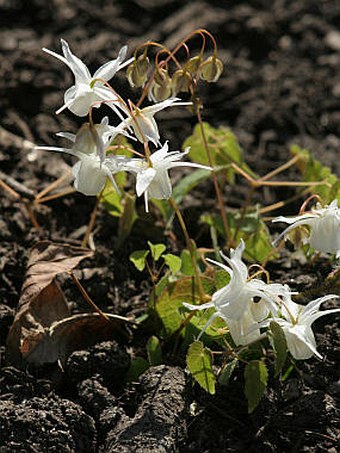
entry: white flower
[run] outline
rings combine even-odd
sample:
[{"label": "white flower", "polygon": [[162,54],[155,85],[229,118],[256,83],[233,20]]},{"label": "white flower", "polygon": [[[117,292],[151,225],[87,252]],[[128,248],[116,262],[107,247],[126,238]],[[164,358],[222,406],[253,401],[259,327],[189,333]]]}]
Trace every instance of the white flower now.
[{"label": "white flower", "polygon": [[163,199],[170,199],[172,192],[172,187],[168,172],[171,168],[187,166],[211,170],[211,168],[200,164],[185,162],[177,162],[181,159],[189,152],[189,147],[182,153],[178,151],[168,152],[168,143],[166,142],[161,149],[151,154],[150,158],[151,164],[145,159],[131,159],[125,169],[136,174],[136,192],[138,197],[144,194],[146,210],[148,212],[148,198]]},{"label": "white flower", "polygon": [[72,148],[45,146],[35,147],[39,149],[55,151],[70,154],[80,159],[72,168],[72,172],[75,179],[74,184],[76,190],[86,195],[97,195],[104,187],[108,177],[117,191],[119,190],[111,174],[124,170],[126,163],[129,159],[124,156],[111,156],[105,157],[105,149],[114,135],[121,132],[119,129],[114,132],[115,128],[108,126],[106,118],[104,118],[101,124],[97,124],[91,129],[90,125],[85,122],[76,135],[69,133],[60,133],[56,134],[73,142]]},{"label": "white flower", "polygon": [[[246,266],[242,261],[242,255],[245,245],[242,239],[236,250],[231,249],[231,259],[221,254],[230,266],[209,259],[209,261],[225,270],[231,277],[229,283],[214,293],[211,302],[200,305],[195,305],[184,303],[183,305],[191,310],[201,310],[214,307],[215,313],[211,316],[203,330],[204,331],[217,316],[225,320],[236,344],[243,344],[247,343],[249,339],[259,335],[259,327],[253,328],[259,321],[263,321],[270,313],[277,313],[281,300],[291,294],[288,286],[279,284],[268,284],[256,278],[249,279],[248,270]],[[254,298],[260,299],[255,303]]]},{"label": "white flower", "polygon": [[[242,345],[246,345],[255,341],[261,336],[260,328],[259,324],[253,315],[252,310],[252,306],[251,308],[246,309],[241,318],[237,320],[232,320],[230,319],[226,320],[229,331],[236,346]],[[256,303],[251,305],[257,305]]]},{"label": "white flower", "polygon": [[310,229],[309,237],[305,241],[309,243],[312,248],[321,252],[336,254],[337,258],[340,257],[340,211],[337,199],[334,199],[331,204],[323,208],[319,205],[310,212],[295,217],[289,218],[281,216],[273,220],[273,222],[284,222],[290,224],[283,232],[274,243],[275,244],[284,236],[293,229],[306,224]]},{"label": "white flower", "polygon": [[332,309],[323,311],[319,311],[320,305],[324,302],[338,296],[332,295],[328,295],[310,302],[305,306],[300,305],[288,300],[282,306],[281,312],[282,318],[275,318],[275,321],[282,327],[286,340],[288,349],[293,357],[298,360],[302,360],[310,358],[314,353],[317,357],[322,358],[319,352],[317,351],[315,338],[311,326],[314,322],[314,321],[323,316],[340,311],[340,309]]},{"label": "white flower", "polygon": [[142,143],[151,141],[156,146],[161,146],[160,140],[160,136],[157,124],[154,118],[155,114],[164,109],[171,106],[176,106],[191,105],[191,102],[177,102],[180,98],[172,98],[164,101],[141,109],[135,106],[129,116],[124,122],[125,126],[133,128],[136,138]]},{"label": "white flower", "polygon": [[[48,49],[42,48],[45,52],[57,58],[67,65],[73,73],[75,78],[75,84],[66,91],[64,97],[64,105],[56,112],[57,114],[67,108],[73,113],[78,116],[86,116],[91,106],[98,101],[108,100],[117,101],[119,97],[100,81],[95,81],[95,79],[102,79],[106,81],[109,80],[121,69],[132,62],[133,58],[123,63],[127,52],[127,46],[122,47],[118,55],[117,59],[108,62],[100,67],[92,76],[87,67],[81,60],[72,53],[67,42],[61,38],[61,43],[63,56],[60,55]],[[114,106],[111,102],[109,105],[117,112],[116,105],[125,111],[125,108],[118,101]]]}]

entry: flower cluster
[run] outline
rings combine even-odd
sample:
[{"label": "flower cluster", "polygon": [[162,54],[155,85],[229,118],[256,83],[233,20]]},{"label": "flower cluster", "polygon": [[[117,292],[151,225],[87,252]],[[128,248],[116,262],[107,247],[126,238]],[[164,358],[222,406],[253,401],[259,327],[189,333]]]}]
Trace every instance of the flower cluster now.
[{"label": "flower cluster", "polygon": [[[162,110],[171,106],[179,106],[192,104],[188,102],[180,102],[180,98],[172,97],[161,102],[142,108],[135,106],[131,100],[125,100],[107,83],[119,70],[131,64],[133,58],[126,61],[127,46],[125,46],[119,51],[117,59],[108,62],[102,66],[92,75],[86,65],[72,53],[67,42],[62,39],[61,43],[63,56],[47,49],[42,50],[57,58],[67,65],[73,73],[76,82],[64,94],[64,104],[56,113],[68,109],[77,116],[83,117],[87,115],[93,107],[98,107],[103,103],[109,105],[120,121],[117,126],[110,125],[106,116],[100,124],[85,123],[76,134],[61,132],[58,135],[71,141],[73,145],[69,148],[50,146],[42,146],[37,148],[70,154],[80,159],[73,167],[74,185],[76,189],[86,195],[97,195],[102,191],[108,177],[117,191],[118,189],[113,176],[116,172],[126,171],[136,175],[136,190],[137,196],[144,195],[146,211],[148,211],[148,198],[169,199],[172,193],[172,188],[168,173],[171,168],[182,166],[188,166],[210,170],[211,168],[200,164],[184,162],[178,162],[190,151],[169,151],[168,143],[161,140],[158,127],[154,116]],[[120,133],[144,144],[145,155],[134,159],[119,155],[107,154],[111,143]],[[156,148],[155,152],[150,152],[149,143],[153,144]]]},{"label": "flower cluster", "polygon": [[241,259],[245,246],[242,240],[236,250],[231,249],[230,258],[222,255],[228,265],[210,260],[209,261],[223,269],[230,277],[229,283],[214,293],[210,302],[200,305],[182,304],[190,310],[202,310],[214,307],[214,312],[202,330],[201,335],[213,321],[217,317],[222,318],[226,323],[230,333],[236,345],[246,345],[259,339],[262,335],[261,330],[269,325],[274,320],[280,325],[285,335],[288,350],[295,359],[307,359],[314,355],[321,357],[316,348],[316,343],[311,326],[316,319],[331,313],[340,312],[340,309],[318,311],[321,303],[338,296],[328,295],[312,301],[305,306],[300,305],[292,301],[293,293],[288,285],[273,283],[266,283],[256,278],[249,277],[247,268]]}]

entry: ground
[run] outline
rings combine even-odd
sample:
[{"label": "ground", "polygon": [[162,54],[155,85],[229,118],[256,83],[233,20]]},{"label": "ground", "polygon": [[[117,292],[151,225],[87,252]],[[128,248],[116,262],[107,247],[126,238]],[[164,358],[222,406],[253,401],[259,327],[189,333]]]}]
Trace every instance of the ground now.
[{"label": "ground", "polygon": [[[0,178],[28,198],[61,175],[71,159],[45,152],[33,152],[31,143],[56,145],[55,133],[61,130],[74,132],[80,123],[70,113],[54,114],[63,103],[62,92],[72,84],[72,76],[61,63],[41,52],[42,46],[59,52],[61,37],[68,41],[74,51],[92,70],[115,56],[120,47],[127,42],[130,51],[147,40],[160,41],[171,47],[197,27],[209,29],[216,38],[225,69],[219,83],[201,88],[204,119],[215,126],[231,126],[243,147],[250,166],[262,175],[289,159],[289,144],[296,143],[307,148],[338,175],[339,111],[337,107],[340,91],[338,78],[340,35],[337,29],[340,19],[340,4],[334,0],[216,1],[135,0],[125,1],[54,0],[48,3],[38,0],[0,0],[0,115]],[[126,338],[107,339],[86,349],[73,352],[61,368],[54,364],[36,368],[16,366],[5,360],[7,332],[13,321],[25,275],[29,250],[40,238],[79,246],[95,202],[78,193],[47,203],[35,213],[42,228],[39,232],[31,223],[25,205],[0,188],[0,345],[1,349],[0,402],[0,452],[201,452],[337,452],[339,433],[339,329],[335,317],[324,318],[316,324],[317,339],[323,360],[312,359],[303,362],[285,383],[271,382],[268,392],[256,411],[248,416],[241,383],[219,389],[213,398],[192,384],[183,366],[183,358],[169,358],[166,364],[151,368],[135,383],[124,387],[121,380],[133,354],[141,353],[147,337],[147,332],[131,330]],[[127,259],[132,250],[144,247],[146,239],[161,238],[161,230],[143,210],[142,202],[139,206],[141,215],[123,249],[114,249],[118,222],[100,207],[94,233],[95,255],[80,264],[79,278],[101,310],[121,315],[137,317],[145,312],[149,290],[147,276],[139,274]],[[331,268],[325,256],[310,263],[287,259],[287,253],[271,270],[274,280],[290,284],[295,290],[317,292]],[[159,115],[162,133],[178,150],[195,122],[188,111],[168,111]],[[70,281],[65,278],[60,282],[74,312],[87,312],[89,308]],[[183,202],[191,226],[195,227],[195,209],[207,210],[213,203],[203,195],[195,205],[196,193]],[[246,185],[240,179],[236,190],[224,189],[229,207],[238,207],[246,195]],[[267,205],[287,196],[285,191],[274,190],[260,194]],[[129,90],[121,74],[116,81],[120,89]],[[295,214],[300,199],[284,213]],[[26,187],[14,186],[9,176]]]}]

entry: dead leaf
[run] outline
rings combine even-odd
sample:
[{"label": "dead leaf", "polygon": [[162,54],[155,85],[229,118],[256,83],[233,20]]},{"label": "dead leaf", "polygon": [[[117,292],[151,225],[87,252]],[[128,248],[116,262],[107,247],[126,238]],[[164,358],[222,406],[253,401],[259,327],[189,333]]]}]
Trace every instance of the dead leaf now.
[{"label": "dead leaf", "polygon": [[78,247],[74,247],[66,244],[55,244],[49,241],[41,241],[34,246],[31,250],[30,256],[27,267],[26,276],[22,289],[21,296],[19,302],[18,309],[20,310],[24,304],[29,303],[47,286],[51,283],[55,276],[61,273],[70,271],[76,267],[83,259],[94,256],[91,250]]},{"label": "dead leaf", "polygon": [[95,343],[111,339],[119,334],[119,336],[127,336],[126,331],[122,330],[122,322],[130,322],[128,318],[106,313],[108,320],[106,320],[97,313],[91,313],[87,314],[78,314],[54,323],[50,328],[45,330],[43,335],[39,334],[39,341],[33,346],[31,337],[26,337],[22,346],[26,353],[26,347],[25,343],[29,341],[29,353],[25,355],[25,359],[29,362],[38,365],[59,361],[63,363],[68,356],[74,351],[94,345]]},{"label": "dead leaf", "polygon": [[62,292],[54,279],[58,274],[71,271],[80,261],[93,255],[92,251],[77,247],[73,247],[66,244],[57,244],[47,241],[41,241],[32,248],[28,263],[26,275],[18,305],[18,310],[11,327],[7,338],[6,359],[11,362],[19,364],[23,358],[29,357],[42,341],[53,324],[70,316],[69,308]]}]

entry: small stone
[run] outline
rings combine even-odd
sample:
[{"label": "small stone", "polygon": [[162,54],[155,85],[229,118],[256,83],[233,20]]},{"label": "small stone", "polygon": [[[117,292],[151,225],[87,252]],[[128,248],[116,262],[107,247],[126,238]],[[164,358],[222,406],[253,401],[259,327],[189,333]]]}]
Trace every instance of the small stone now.
[{"label": "small stone", "polygon": [[328,32],[327,35],[325,37],[325,43],[332,49],[338,51],[340,51],[340,32],[335,30]]}]

